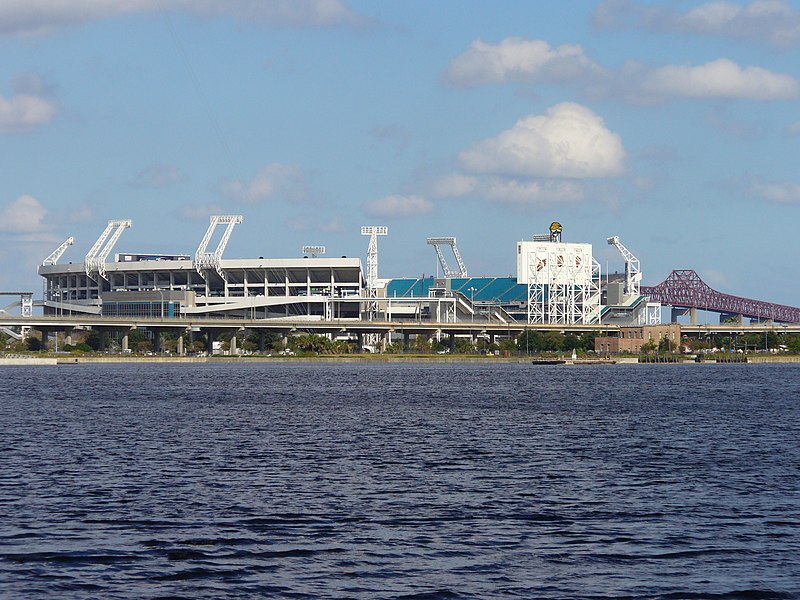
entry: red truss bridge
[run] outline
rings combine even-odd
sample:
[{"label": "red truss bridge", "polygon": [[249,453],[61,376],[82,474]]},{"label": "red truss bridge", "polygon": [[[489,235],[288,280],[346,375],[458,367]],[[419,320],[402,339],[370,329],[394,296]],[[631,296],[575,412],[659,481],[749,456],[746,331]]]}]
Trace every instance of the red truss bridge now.
[{"label": "red truss bridge", "polygon": [[800,308],[754,300],[718,292],[706,284],[694,270],[673,270],[663,282],[655,286],[641,286],[641,294],[649,297],[654,301],[659,301],[664,305],[681,308],[698,309],[762,320],[789,323],[800,323]]}]

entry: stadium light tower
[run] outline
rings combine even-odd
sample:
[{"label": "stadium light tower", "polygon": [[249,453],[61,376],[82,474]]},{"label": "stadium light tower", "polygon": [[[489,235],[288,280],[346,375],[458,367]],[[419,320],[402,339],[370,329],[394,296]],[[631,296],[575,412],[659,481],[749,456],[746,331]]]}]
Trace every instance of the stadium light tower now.
[{"label": "stadium light tower", "polygon": [[74,242],[74,237],[70,236],[54,251],[42,262],[42,266],[56,265],[58,261],[61,257],[66,251]]},{"label": "stadium light tower", "polygon": [[642,274],[639,259],[624,246],[621,242],[619,236],[613,236],[606,239],[608,244],[616,247],[625,260],[625,284],[624,293],[626,297],[632,296],[637,297],[640,295],[640,283],[642,279]]},{"label": "stadium light tower", "polygon": [[[445,278],[451,278],[456,277],[467,278],[467,270],[456,244],[456,237],[430,237],[426,239],[428,245],[433,245],[440,264],[443,270],[443,274]],[[450,269],[447,263],[440,247],[442,245],[446,245],[450,246],[458,266],[457,270]]]},{"label": "stadium light tower", "polygon": [[[210,224],[195,254],[195,258],[194,265],[197,272],[205,277],[204,270],[212,268],[216,270],[220,277],[227,282],[227,276],[221,265],[222,256],[235,226],[243,222],[243,215],[214,215],[210,217]],[[219,224],[226,224],[226,228],[214,252],[208,252],[207,250],[216,228]]]},{"label": "stadium light tower", "polygon": [[384,236],[388,235],[388,227],[384,226],[361,226],[361,235],[370,236],[370,238],[367,255],[367,295],[370,300],[367,307],[367,312],[370,319],[377,317],[377,303],[375,299],[377,295],[378,263],[378,245],[377,236]]},{"label": "stadium light tower", "polygon": [[326,247],[318,245],[308,245],[302,247],[302,253],[305,255],[309,255],[313,258],[317,258],[319,254],[320,255],[324,255],[326,252]]},{"label": "stadium light tower", "polygon": [[132,222],[129,218],[122,220],[109,220],[106,228],[88,252],[85,258],[85,268],[87,277],[94,279],[94,275],[98,275],[105,280],[105,262],[112,249],[121,236],[125,229],[132,227]]}]

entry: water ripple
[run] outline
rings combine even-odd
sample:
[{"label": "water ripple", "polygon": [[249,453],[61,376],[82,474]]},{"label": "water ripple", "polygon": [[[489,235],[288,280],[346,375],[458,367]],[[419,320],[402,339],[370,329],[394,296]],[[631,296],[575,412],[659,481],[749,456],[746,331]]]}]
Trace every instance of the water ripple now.
[{"label": "water ripple", "polygon": [[0,401],[0,596],[79,598],[532,598],[779,599],[800,597],[800,378],[795,365],[635,366],[570,368],[515,365],[242,364],[238,365],[84,365],[54,371],[20,367],[5,372]]}]

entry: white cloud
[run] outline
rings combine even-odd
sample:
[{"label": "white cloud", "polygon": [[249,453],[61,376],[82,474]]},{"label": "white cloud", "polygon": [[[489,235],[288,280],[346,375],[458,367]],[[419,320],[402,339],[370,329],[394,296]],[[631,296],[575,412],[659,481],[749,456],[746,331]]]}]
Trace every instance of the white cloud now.
[{"label": "white cloud", "polygon": [[[545,41],[515,37],[506,39],[495,45],[477,39],[467,51],[453,59],[444,76],[452,85],[475,86],[516,82],[546,82],[571,85],[587,97],[621,99],[634,103],[648,103],[672,97],[712,99],[790,100],[800,96],[800,83],[791,75],[773,72],[757,66],[743,67],[724,57],[699,66],[678,65],[648,66],[631,61],[619,69],[607,69],[590,60],[579,45],[563,45],[554,49]],[[617,0],[604,4],[595,14],[596,21],[613,21],[622,7],[632,7],[634,15],[640,13],[640,19],[655,26],[671,16],[667,9],[660,7],[640,7],[629,0]],[[722,19],[726,9],[711,4],[704,6],[706,12]]]},{"label": "white cloud", "polygon": [[741,67],[728,59],[719,59],[696,67],[672,65],[657,68],[644,77],[643,90],[657,95],[699,98],[718,98],[764,100],[788,100],[800,97],[800,85],[792,76],[772,72],[759,67]]},{"label": "white cloud", "polygon": [[0,96],[0,133],[8,133],[26,131],[47,123],[52,119],[56,112],[56,104],[48,99],[40,96],[28,94],[19,94],[8,98]]},{"label": "white cloud", "polygon": [[321,223],[319,227],[320,231],[328,233],[340,233],[346,231],[346,228],[340,216],[335,216],[329,220]]},{"label": "white cloud", "polygon": [[458,156],[464,169],[471,173],[554,178],[594,178],[620,175],[624,169],[625,154],[620,137],[606,128],[603,120],[589,109],[576,103],[562,103],[552,107],[543,115],[532,115],[520,120],[510,129],[493,138],[479,142]]},{"label": "white cloud", "polygon": [[50,33],[61,28],[128,14],[174,10],[182,10],[203,16],[225,16],[249,22],[257,22],[277,26],[304,27],[316,27],[363,24],[366,20],[350,9],[343,0],[113,0],[4,0],[0,5],[0,34],[19,35],[38,35]]},{"label": "white cloud", "polygon": [[257,21],[273,25],[300,27],[316,26],[355,25],[363,24],[366,20],[354,12],[341,0],[181,0],[173,3],[200,14],[227,16],[247,21]]},{"label": "white cloud", "polygon": [[302,200],[306,194],[305,174],[300,167],[278,163],[273,163],[261,169],[250,182],[232,181],[222,184],[222,194],[229,198],[246,202],[254,202],[277,199],[284,200]]},{"label": "white cloud", "polygon": [[139,172],[132,182],[132,186],[156,189],[160,189],[181,181],[183,177],[178,168],[174,165],[163,163],[156,163],[146,167]]},{"label": "white cloud", "polygon": [[49,211],[35,198],[29,195],[23,195],[0,209],[0,231],[18,234],[35,234],[47,229],[44,220]]},{"label": "white cloud", "polygon": [[436,197],[458,197],[466,195],[473,192],[477,188],[479,181],[477,177],[467,175],[460,173],[451,173],[434,182],[433,187],[433,192]]},{"label": "white cloud", "polygon": [[460,197],[470,195],[484,198],[491,201],[521,205],[526,204],[547,204],[577,201],[585,199],[586,193],[584,183],[577,180],[521,177],[485,176],[470,176],[458,173],[449,175],[434,183],[433,192],[439,198]]},{"label": "white cloud", "polygon": [[299,218],[289,219],[285,223],[287,228],[291,231],[298,232],[304,232],[309,230],[310,226],[309,220],[303,217],[297,217]]},{"label": "white cloud", "polygon": [[800,203],[800,184],[792,182],[781,182],[779,183],[756,183],[751,186],[751,193],[762,198],[773,202],[785,204],[792,203]]},{"label": "white cloud", "polygon": [[394,195],[373,200],[366,203],[364,208],[367,215],[372,217],[387,218],[409,218],[430,213],[433,209],[433,205],[423,197],[415,195],[407,196]]},{"label": "white cloud", "polygon": [[542,115],[531,115],[520,120],[511,128],[492,138],[477,142],[457,156],[463,171],[450,173],[433,182],[430,188],[433,195],[439,198],[472,196],[495,202],[519,206],[528,205],[565,204],[587,200],[590,187],[596,192],[598,188],[596,180],[621,175],[624,171],[625,153],[620,136],[607,128],[602,118],[586,107],[575,103],[564,103],[553,106]]},{"label": "white cloud", "polygon": [[524,180],[504,178],[489,178],[482,186],[484,195],[492,201],[519,204],[539,204],[573,202],[585,199],[585,192],[583,184],[575,181],[553,180]]},{"label": "white cloud", "polygon": [[651,31],[668,31],[722,36],[760,41],[780,47],[791,47],[800,45],[800,12],[785,0],[754,0],[744,4],[723,0],[708,2],[699,5],[685,12],[680,12],[664,4],[650,5],[630,0],[604,0],[596,9],[593,15],[594,25],[604,29],[643,29]]},{"label": "white cloud", "polygon": [[791,124],[787,126],[786,130],[788,134],[793,135],[800,135],[800,121]]},{"label": "white cloud", "polygon": [[564,82],[586,77],[590,74],[603,72],[601,68],[589,59],[579,45],[563,45],[554,49],[545,41],[514,37],[505,39],[496,45],[477,40],[473,42],[468,50],[452,60],[445,74],[447,80],[456,85],[473,86],[514,81],[549,81]]}]

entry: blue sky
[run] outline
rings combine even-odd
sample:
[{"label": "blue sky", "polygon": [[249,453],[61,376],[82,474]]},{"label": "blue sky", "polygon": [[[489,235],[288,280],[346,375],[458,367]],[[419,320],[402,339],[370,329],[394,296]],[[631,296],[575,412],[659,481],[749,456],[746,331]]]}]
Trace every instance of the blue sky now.
[{"label": "blue sky", "polygon": [[601,2],[276,0],[2,0],[0,16],[0,289],[41,289],[35,267],[69,235],[77,240],[62,260],[80,261],[110,219],[134,220],[114,250],[194,253],[212,214],[243,214],[225,257],[299,257],[302,245],[326,245],[328,255],[366,256],[367,240],[359,235],[361,225],[388,225],[389,236],[380,240],[380,276],[397,277],[435,273],[436,258],[427,236],[454,236],[471,275],[514,275],[516,241],[545,231],[553,219],[564,224],[564,241],[590,242],[603,269],[622,270],[622,258],[605,240],[615,234],[641,259],[645,285],[659,284],[674,268],[692,268],[719,291],[790,305],[800,305],[800,268],[797,258],[800,176],[795,162],[800,145],[800,3],[777,0],[650,3],[638,0],[606,0]]}]

